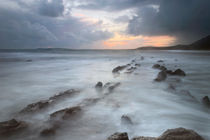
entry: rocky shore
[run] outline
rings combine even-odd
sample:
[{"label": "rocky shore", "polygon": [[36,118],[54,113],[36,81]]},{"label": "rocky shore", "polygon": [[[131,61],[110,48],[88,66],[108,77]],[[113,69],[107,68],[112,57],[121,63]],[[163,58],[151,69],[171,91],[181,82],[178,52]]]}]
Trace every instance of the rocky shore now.
[{"label": "rocky shore", "polygon": [[[56,131],[66,126],[66,122],[70,122],[76,120],[82,116],[83,111],[86,107],[90,106],[94,106],[98,102],[106,98],[110,95],[115,93],[115,89],[123,85],[121,82],[111,82],[104,83],[100,81],[93,87],[101,96],[97,98],[87,98],[83,100],[79,103],[72,106],[61,109],[49,114],[49,118],[47,120],[39,130],[35,130],[39,132],[39,137],[47,137],[56,135]],[[4,121],[5,122],[0,122],[0,138],[6,138],[12,136],[18,135],[20,133],[27,133],[27,130],[31,129],[33,124],[20,119],[19,118],[24,115],[29,114],[33,115],[35,113],[39,112],[43,112],[50,107],[52,107],[64,99],[71,98],[81,93],[81,89],[71,89],[61,92],[45,100],[42,100],[28,105],[18,112],[18,117],[13,119]],[[133,138],[130,140],[204,140],[204,138],[195,132],[195,131],[183,128],[176,128],[174,129],[170,129],[166,131],[158,137],[146,137],[142,136]],[[157,76],[154,80],[154,82],[162,82],[166,81],[168,77],[172,76],[183,77],[187,76],[187,73],[180,68],[172,70],[167,68],[164,63],[164,60],[160,60],[150,68],[158,70]],[[130,63],[113,68],[112,72],[114,76],[119,76],[123,74],[128,75],[137,75],[136,71],[141,68],[141,61],[145,61],[143,56],[138,62],[134,58]],[[128,134],[125,132],[122,133],[116,132],[106,139],[109,140],[129,140]],[[132,119],[129,115],[123,114],[120,119],[122,124],[127,125],[133,125],[134,123]],[[210,108],[210,100],[208,96],[206,96],[201,99],[201,101],[206,108]],[[176,85],[168,84],[168,89],[176,93]],[[185,94],[194,100],[194,98],[189,91],[177,91],[184,94]]]}]

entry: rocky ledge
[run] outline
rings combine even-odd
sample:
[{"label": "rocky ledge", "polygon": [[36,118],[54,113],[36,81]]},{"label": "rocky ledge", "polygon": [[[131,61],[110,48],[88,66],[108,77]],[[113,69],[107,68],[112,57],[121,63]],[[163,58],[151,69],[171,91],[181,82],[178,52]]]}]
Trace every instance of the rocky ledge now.
[{"label": "rocky ledge", "polygon": [[[142,136],[133,138],[130,140],[204,140],[201,136],[194,131],[189,129],[181,128],[177,128],[173,129],[169,129],[162,134],[161,136],[157,137],[144,137]],[[121,133],[115,133],[106,139],[109,140],[129,140],[128,136],[129,135],[125,132]]]}]

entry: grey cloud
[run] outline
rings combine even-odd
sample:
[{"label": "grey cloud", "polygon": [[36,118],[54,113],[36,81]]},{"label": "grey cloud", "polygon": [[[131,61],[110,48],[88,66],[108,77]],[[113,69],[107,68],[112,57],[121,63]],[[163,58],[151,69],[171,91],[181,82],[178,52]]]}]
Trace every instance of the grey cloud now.
[{"label": "grey cloud", "polygon": [[61,0],[52,0],[50,1],[46,0],[42,0],[39,5],[39,11],[41,15],[43,15],[53,17],[57,17],[63,15],[64,9],[63,1]]},{"label": "grey cloud", "polygon": [[0,7],[0,40],[1,44],[0,48],[30,48],[45,47],[49,46],[54,47],[63,47],[78,48],[83,46],[85,49],[85,44],[89,44],[95,41],[104,40],[112,36],[110,32],[100,30],[100,23],[90,25],[80,21],[80,20],[71,16],[64,16],[57,18],[47,16],[43,16],[41,15],[33,9],[30,12],[28,9],[30,6],[26,7],[22,7],[14,9],[8,9],[8,7],[4,8],[5,7]]},{"label": "grey cloud", "polygon": [[159,4],[159,12],[155,9],[151,7],[145,6],[145,7],[138,10],[137,15],[138,16],[133,17],[133,19],[129,21],[128,29],[128,33],[135,35],[147,35],[151,36],[156,35],[169,35],[174,36],[178,38],[177,42],[182,43],[189,43],[193,41],[209,34],[210,34],[210,17],[209,15],[210,11],[209,6],[210,8],[210,1],[208,0],[200,0],[202,1],[194,0],[162,0]]}]

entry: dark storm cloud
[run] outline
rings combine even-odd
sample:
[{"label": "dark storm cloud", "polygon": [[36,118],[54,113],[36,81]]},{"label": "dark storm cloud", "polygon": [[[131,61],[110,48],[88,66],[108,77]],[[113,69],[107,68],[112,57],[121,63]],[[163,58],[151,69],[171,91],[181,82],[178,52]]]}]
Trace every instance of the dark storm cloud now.
[{"label": "dark storm cloud", "polygon": [[[60,47],[81,48],[81,46],[86,46],[91,43],[95,41],[107,39],[113,35],[109,32],[100,30],[100,22],[92,24],[85,23],[80,21],[80,20],[69,15],[63,15],[63,9],[58,8],[53,6],[49,6],[44,5],[40,6],[40,4],[43,4],[43,1],[33,1],[30,3],[25,3],[22,1],[9,1],[13,3],[9,3],[6,0],[4,4],[0,6],[0,41],[1,43],[0,48],[27,48],[46,47],[50,46],[51,47]],[[43,8],[46,6],[47,10],[40,13],[39,8]],[[49,10],[50,8],[55,9],[61,9],[59,10]],[[48,11],[56,11],[51,13]]]},{"label": "dark storm cloud", "polygon": [[40,14],[47,16],[56,17],[63,15],[64,9],[63,1],[61,0],[51,0],[53,1],[42,0],[40,4],[39,9]]},{"label": "dark storm cloud", "polygon": [[77,6],[77,8],[87,9],[96,10],[114,11],[125,10],[131,8],[139,7],[149,3],[152,1],[154,2],[152,3],[156,3],[160,0],[92,0],[88,1],[85,3],[82,2],[82,0],[74,0],[80,3],[82,3]]},{"label": "dark storm cloud", "polygon": [[145,6],[144,8],[138,9],[137,16],[133,17],[133,18],[129,23],[128,27],[128,31],[130,34],[137,35],[146,35],[150,36],[159,35],[169,35],[174,36],[178,38],[177,42],[182,43],[188,43],[205,36],[209,34],[210,34],[210,14],[209,16],[210,10],[210,1],[208,0],[161,0],[159,4],[159,6],[158,10],[150,6]]}]

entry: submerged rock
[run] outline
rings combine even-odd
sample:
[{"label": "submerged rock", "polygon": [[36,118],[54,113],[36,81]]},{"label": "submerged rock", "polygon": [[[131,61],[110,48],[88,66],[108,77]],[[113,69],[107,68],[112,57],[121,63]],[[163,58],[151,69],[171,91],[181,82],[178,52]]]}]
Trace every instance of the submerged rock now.
[{"label": "submerged rock", "polygon": [[106,139],[108,140],[129,140],[128,135],[126,132],[122,133],[117,132],[111,135],[111,136]]},{"label": "submerged rock", "polygon": [[20,111],[20,113],[28,113],[37,111],[42,109],[48,107],[51,101],[47,100],[43,100],[35,103],[30,104]]},{"label": "submerged rock", "polygon": [[108,91],[111,92],[117,87],[120,85],[120,82],[115,83],[112,84],[108,87]]},{"label": "submerged rock", "polygon": [[172,75],[185,76],[186,76],[186,74],[183,70],[179,69],[175,70],[172,74]]},{"label": "submerged rock", "polygon": [[206,97],[203,97],[202,101],[204,105],[207,105],[205,106],[210,107],[210,100],[208,96],[204,96]]},{"label": "submerged rock", "polygon": [[140,136],[140,137],[133,138],[132,140],[158,140],[154,137],[144,137]]},{"label": "submerged rock", "polygon": [[134,65],[140,67],[142,65],[137,63]]},{"label": "submerged rock", "polygon": [[126,65],[122,65],[124,66],[119,66],[113,69],[112,72],[113,73],[119,73],[119,71],[123,70],[128,66]]},{"label": "submerged rock", "polygon": [[102,82],[98,82],[95,86],[95,88],[100,89],[103,87],[103,83]]},{"label": "submerged rock", "polygon": [[133,124],[133,123],[130,117],[126,115],[122,115],[124,116],[121,116],[121,123],[123,124],[127,124],[125,125],[129,124]]},{"label": "submerged rock", "polygon": [[80,92],[80,91],[72,89],[68,90],[67,90],[63,92],[60,92],[60,93],[53,96],[46,100],[44,100],[34,103],[28,105],[23,109],[18,113],[30,113],[42,110],[43,109],[48,107],[57,101],[66,97],[69,97],[75,94],[76,93]]},{"label": "submerged rock", "polygon": [[50,127],[52,128],[47,128],[43,130],[40,132],[40,136],[46,137],[47,136],[52,136],[56,134],[56,128],[54,127]]},{"label": "submerged rock", "polygon": [[80,106],[75,106],[77,107],[64,108],[66,109],[59,110],[51,114],[50,115],[51,119],[56,118],[61,118],[65,120],[66,119],[68,119],[76,114],[82,110]]},{"label": "submerged rock", "polygon": [[158,60],[157,62],[161,62],[160,63],[165,61],[161,60]]},{"label": "submerged rock", "polygon": [[157,138],[157,140],[204,140],[203,138],[194,131],[189,129],[181,128],[176,128],[174,129],[169,129],[163,133],[160,137]]},{"label": "submerged rock", "polygon": [[152,68],[157,69],[161,68],[160,67],[160,65],[158,64],[154,64]]},{"label": "submerged rock", "polygon": [[154,80],[158,82],[163,81],[167,78],[167,75],[165,71],[160,71],[162,72],[159,72],[156,79]]},{"label": "submerged rock", "polygon": [[12,120],[1,122],[0,123],[0,136],[3,136],[12,134],[20,131],[26,128],[27,128],[28,124],[27,126],[26,122],[22,121],[18,121],[15,119],[10,119]]}]

